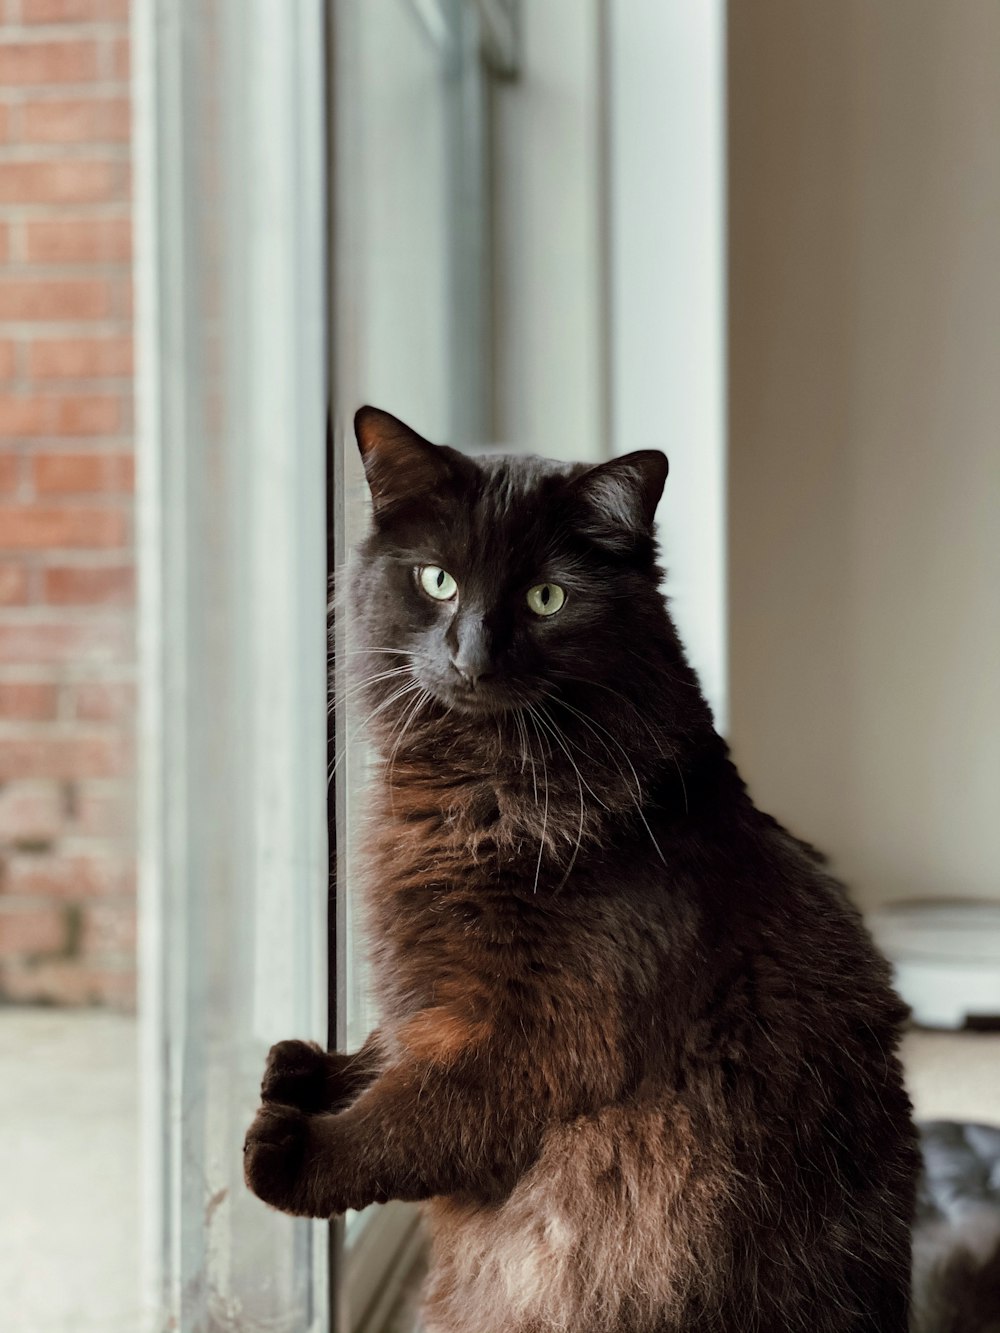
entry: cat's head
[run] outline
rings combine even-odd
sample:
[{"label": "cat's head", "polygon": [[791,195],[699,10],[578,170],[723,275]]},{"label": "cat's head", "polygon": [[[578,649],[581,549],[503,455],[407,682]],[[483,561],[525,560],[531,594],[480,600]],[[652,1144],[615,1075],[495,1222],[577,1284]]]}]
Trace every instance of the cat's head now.
[{"label": "cat's head", "polygon": [[[431,444],[387,412],[367,407],[358,412],[354,425],[373,501],[373,530],[361,547],[350,593],[369,672],[405,672],[438,702],[466,719],[489,718],[529,702],[570,694],[585,681],[618,688],[623,675],[633,674],[650,627],[666,624],[652,523],[667,474],[666,456],[654,450],[636,452],[595,466],[559,463],[532,457],[468,457],[449,447]],[[383,695],[399,681],[387,674]]]}]

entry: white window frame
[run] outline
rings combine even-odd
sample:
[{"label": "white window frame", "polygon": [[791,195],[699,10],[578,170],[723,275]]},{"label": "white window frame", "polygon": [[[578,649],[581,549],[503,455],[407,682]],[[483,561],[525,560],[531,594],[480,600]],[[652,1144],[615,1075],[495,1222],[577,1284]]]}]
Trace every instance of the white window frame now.
[{"label": "white window frame", "polygon": [[326,402],[324,5],[318,0],[134,0],[132,14],[136,186],[138,547],[140,574],[140,973],[143,1323],[149,1333],[219,1327],[328,1333],[328,1224],[281,1216],[251,1196],[242,1182],[241,1140],[256,1105],[264,1057],[271,1041],[292,1035],[326,1038],[326,755],[324,426]]}]

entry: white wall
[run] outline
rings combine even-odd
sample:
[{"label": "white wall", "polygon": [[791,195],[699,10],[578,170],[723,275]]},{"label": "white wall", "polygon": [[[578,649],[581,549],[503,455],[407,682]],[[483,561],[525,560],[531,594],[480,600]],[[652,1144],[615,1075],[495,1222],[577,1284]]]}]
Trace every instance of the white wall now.
[{"label": "white wall", "polygon": [[520,79],[495,90],[495,260],[494,291],[497,344],[495,375],[498,441],[549,457],[596,459],[606,456],[603,348],[599,67],[599,0],[549,0],[522,5],[522,55]]},{"label": "white wall", "polygon": [[730,462],[731,732],[739,759],[761,804],[830,851],[864,904],[920,894],[1000,896],[1000,541],[1000,27],[1000,6],[933,1],[757,0],[730,6],[731,449]]},{"label": "white wall", "polygon": [[725,498],[725,28],[723,0],[608,0],[607,15],[608,209],[610,420],[614,453],[649,447],[663,448],[670,460],[670,472],[659,515],[673,614],[722,729],[726,727]]}]

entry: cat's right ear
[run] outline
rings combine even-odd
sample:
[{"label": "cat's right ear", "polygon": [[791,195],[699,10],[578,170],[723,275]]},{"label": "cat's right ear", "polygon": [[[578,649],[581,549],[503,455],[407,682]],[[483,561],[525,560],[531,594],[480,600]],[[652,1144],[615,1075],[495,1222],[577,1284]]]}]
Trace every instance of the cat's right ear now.
[{"label": "cat's right ear", "polygon": [[580,511],[577,521],[579,529],[599,544],[613,550],[628,550],[638,537],[647,537],[652,534],[655,513],[668,473],[668,459],[659,450],[640,450],[589,468],[576,479],[573,489]]},{"label": "cat's right ear", "polygon": [[436,494],[451,477],[450,450],[427,441],[404,423],[386,411],[366,405],[356,413],[354,421],[356,436],[373,501],[376,519],[382,521],[403,505],[425,495]]}]

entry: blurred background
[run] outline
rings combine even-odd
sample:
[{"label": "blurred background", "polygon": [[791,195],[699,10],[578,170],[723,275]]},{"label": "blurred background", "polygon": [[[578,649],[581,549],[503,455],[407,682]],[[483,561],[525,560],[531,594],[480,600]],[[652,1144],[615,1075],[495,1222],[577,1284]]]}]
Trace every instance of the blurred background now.
[{"label": "blurred background", "polygon": [[406,1300],[421,1249],[412,1214],[389,1207],[329,1228],[272,1215],[242,1189],[239,1152],[268,1043],[292,1034],[356,1045],[369,1026],[353,837],[363,806],[365,753],[343,688],[327,720],[326,584],[365,525],[365,496],[348,423],[363,400],[388,408],[432,439],[588,460],[654,445],[672,460],[660,521],[673,611],[757,802],[827,852],[893,963],[918,1020],[905,1054],[919,1113],[1000,1121],[1000,778],[1000,448],[1000,6],[924,0],[435,0],[5,0],[0,7],[0,1005],[1,1323],[25,1333],[412,1328]]}]

